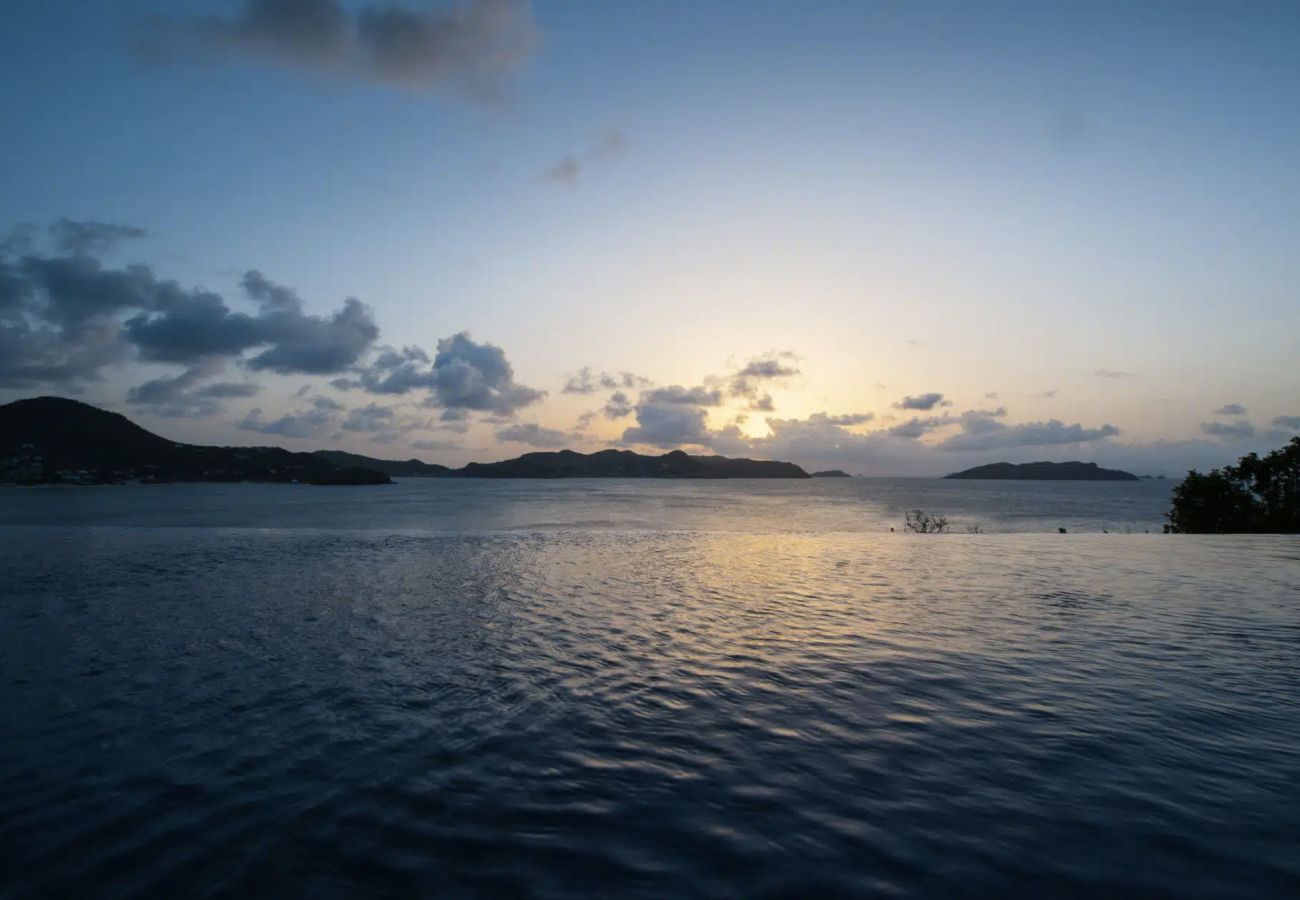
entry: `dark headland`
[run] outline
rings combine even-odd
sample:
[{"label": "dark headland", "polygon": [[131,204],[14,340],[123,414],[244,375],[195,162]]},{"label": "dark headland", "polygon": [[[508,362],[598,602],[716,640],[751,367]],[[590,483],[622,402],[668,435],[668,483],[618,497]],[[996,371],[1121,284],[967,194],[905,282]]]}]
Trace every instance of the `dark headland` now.
[{"label": "dark headland", "polygon": [[808,474],[797,465],[787,462],[711,456],[692,456],[678,449],[659,456],[642,455],[626,450],[609,449],[585,455],[571,450],[527,453],[517,458],[493,463],[471,463],[451,473],[453,477],[511,478],[616,477],[649,478],[809,478]]},{"label": "dark headland", "polygon": [[35,484],[97,484],[121,482],[296,482],[325,485],[391,483],[391,477],[489,478],[809,478],[803,468],[788,462],[688,455],[679,449],[656,457],[613,449],[587,454],[570,451],[528,453],[516,458],[492,463],[470,463],[459,470],[414,460],[384,460],[341,451],[294,452],[274,447],[219,447],[178,443],[152,433],[119,414],[66,398],[40,397],[0,405],[0,483]]},{"label": "dark headland", "polygon": [[232,481],[289,482],[338,485],[391,484],[388,475],[365,468],[337,464],[314,454],[271,447],[220,447],[177,443],[148,431],[121,415],[67,398],[39,397],[0,405],[0,482],[27,484],[58,483],[98,484],[130,481],[153,482],[228,482]]},{"label": "dark headland", "polygon": [[980,466],[944,476],[949,479],[1020,480],[1124,481],[1137,481],[1138,477],[1125,471],[1100,468],[1097,464],[1074,461],[1064,462],[1042,462],[1016,464],[1002,462]]},{"label": "dark headland", "polygon": [[807,478],[805,471],[793,463],[708,456],[693,456],[677,450],[659,456],[643,455],[627,450],[609,449],[587,454],[570,450],[530,452],[515,458],[489,463],[472,462],[458,470],[413,459],[402,461],[385,460],[341,451],[319,450],[315,454],[338,464],[356,466],[382,472],[393,477],[478,478]]}]

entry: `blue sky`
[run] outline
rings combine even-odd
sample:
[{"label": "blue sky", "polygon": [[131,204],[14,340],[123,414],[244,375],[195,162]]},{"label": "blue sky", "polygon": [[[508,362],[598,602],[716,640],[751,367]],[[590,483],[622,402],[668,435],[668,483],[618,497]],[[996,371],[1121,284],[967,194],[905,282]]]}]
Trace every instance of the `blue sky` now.
[{"label": "blue sky", "polygon": [[[721,3],[405,3],[411,28],[437,26],[445,40],[397,71],[386,56],[303,55],[302,30],[257,31],[259,3],[18,2],[6,6],[0,61],[0,230],[31,224],[30,240],[9,243],[6,264],[29,279],[27,300],[7,314],[9,369],[0,360],[0,399],[52,392],[84,397],[180,439],[349,449],[451,462],[512,455],[535,446],[674,448],[774,456],[874,473],[937,473],[991,459],[1085,458],[1171,473],[1280,443],[1300,425],[1300,257],[1300,8],[1293,4]],[[190,292],[216,292],[234,316],[255,314],[259,302],[240,285],[251,268],[302,298],[297,319],[263,321],[261,334],[207,355],[158,350],[125,323],[169,316],[156,300],[101,308],[73,330],[24,256],[49,261],[77,254],[45,229],[63,219],[140,227],[146,234],[95,248],[100,274],[135,262]],[[361,333],[329,362],[282,365],[286,327],[335,339],[320,326],[352,296],[367,306],[378,336]],[[259,0],[289,28],[324,10],[357,36],[369,4]],[[51,366],[84,348],[86,322],[115,347],[100,365]],[[383,345],[420,347],[401,390],[379,363]],[[563,390],[584,366],[614,377],[587,393]],[[736,381],[755,359],[780,375]],[[930,409],[909,408],[904,398],[943,394]]]}]

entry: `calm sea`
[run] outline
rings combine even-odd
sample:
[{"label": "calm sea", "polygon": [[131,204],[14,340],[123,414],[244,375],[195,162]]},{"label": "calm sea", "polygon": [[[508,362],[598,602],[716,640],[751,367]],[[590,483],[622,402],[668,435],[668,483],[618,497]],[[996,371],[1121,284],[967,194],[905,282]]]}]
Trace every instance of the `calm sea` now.
[{"label": "calm sea", "polygon": [[[221,485],[0,490],[0,897],[617,897],[1028,896],[1294,897],[1300,895],[1300,538],[1162,536],[1170,482],[1036,484],[860,479],[805,482],[406,482],[384,488]],[[940,536],[890,534],[912,506],[950,516],[959,533]]]}]

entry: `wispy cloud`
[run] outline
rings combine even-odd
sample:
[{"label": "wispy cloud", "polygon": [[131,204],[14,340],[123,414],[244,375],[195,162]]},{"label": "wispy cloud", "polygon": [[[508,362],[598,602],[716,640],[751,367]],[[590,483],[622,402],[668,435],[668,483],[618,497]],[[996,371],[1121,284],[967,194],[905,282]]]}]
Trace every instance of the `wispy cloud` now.
[{"label": "wispy cloud", "polygon": [[446,88],[476,100],[494,101],[502,95],[506,79],[530,58],[539,40],[530,5],[522,0],[478,0],[420,11],[391,4],[375,3],[352,10],[333,0],[246,0],[235,15],[203,18],[161,16],[148,20],[137,35],[137,48],[149,62],[173,62],[201,51],[220,59],[255,61],[332,77],[352,78],[411,88]]},{"label": "wispy cloud", "polygon": [[599,165],[622,159],[628,152],[628,141],[623,131],[617,127],[611,127],[601,133],[584,153],[572,153],[566,155],[544,170],[538,178],[542,181],[565,185],[574,185],[588,168],[594,165]]}]

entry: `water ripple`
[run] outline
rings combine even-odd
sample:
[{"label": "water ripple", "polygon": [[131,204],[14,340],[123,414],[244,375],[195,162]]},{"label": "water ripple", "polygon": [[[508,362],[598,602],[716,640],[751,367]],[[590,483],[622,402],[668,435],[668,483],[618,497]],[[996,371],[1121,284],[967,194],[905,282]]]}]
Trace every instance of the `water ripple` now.
[{"label": "water ripple", "polygon": [[923,538],[897,536],[558,531],[450,535],[386,531],[2,527],[0,629],[0,896],[713,896],[1296,896],[1300,878],[1300,601],[1293,541],[1027,536]]}]

